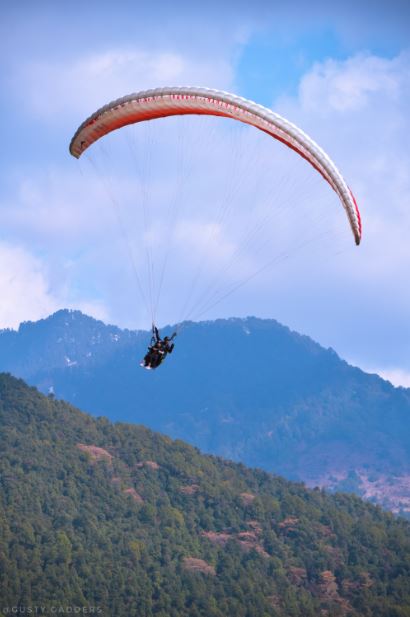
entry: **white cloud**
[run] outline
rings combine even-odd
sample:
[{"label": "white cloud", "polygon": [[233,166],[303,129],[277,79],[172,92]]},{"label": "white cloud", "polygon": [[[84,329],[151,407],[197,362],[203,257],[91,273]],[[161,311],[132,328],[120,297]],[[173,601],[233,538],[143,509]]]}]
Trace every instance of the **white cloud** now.
[{"label": "white cloud", "polygon": [[362,365],[395,366],[409,367],[410,330],[407,325],[410,308],[410,287],[406,284],[410,267],[410,244],[408,240],[410,228],[410,150],[407,137],[410,133],[410,116],[408,104],[410,92],[410,52],[404,52],[391,59],[361,53],[344,61],[328,60],[315,66],[302,78],[297,97],[280,99],[274,107],[309,133],[332,156],[356,195],[363,219],[363,242],[358,249],[344,255],[339,264],[323,264],[320,269],[322,275],[321,280],[311,280],[311,292],[316,301],[321,320],[299,315],[291,325],[311,334],[315,338],[337,349],[343,356],[355,356]]},{"label": "white cloud", "polygon": [[56,300],[50,292],[48,281],[44,269],[44,264],[21,248],[1,243],[0,248],[0,327],[16,327],[22,321],[29,319],[38,319],[47,315],[56,310],[57,306]]},{"label": "white cloud", "polygon": [[66,294],[67,290],[63,281],[53,288],[50,275],[50,268],[40,259],[21,247],[2,242],[0,246],[0,328],[17,328],[22,321],[36,320],[47,316],[60,308],[79,308],[99,319],[107,319],[107,311],[102,303],[94,300],[81,299],[77,302],[71,302]]},{"label": "white cloud", "polygon": [[193,57],[170,51],[166,52],[150,51],[128,47],[110,49],[62,61],[46,59],[23,63],[16,72],[14,83],[14,92],[21,97],[28,110],[48,122],[61,122],[62,117],[66,118],[76,115],[81,121],[98,108],[116,98],[148,88],[170,85],[201,85],[212,84],[216,87],[228,87],[232,80],[232,68],[222,57],[217,64],[211,59]]},{"label": "white cloud", "polygon": [[397,387],[402,386],[400,387],[410,388],[410,371],[404,370],[400,368],[392,368],[388,369],[382,368],[384,369],[363,369],[370,373],[375,373],[384,379],[388,381],[393,385]]},{"label": "white cloud", "polygon": [[45,241],[67,244],[85,237],[89,238],[99,233],[113,222],[109,216],[108,198],[103,185],[91,174],[87,178],[81,174],[79,169],[71,171],[54,168],[34,172],[30,174],[26,172],[23,177],[15,178],[14,193],[2,202],[0,212],[0,220],[2,227],[12,233],[31,240],[32,244],[43,245]]},{"label": "white cloud", "polygon": [[206,260],[209,267],[213,268],[217,268],[221,261],[228,259],[232,256],[235,250],[235,244],[225,235],[225,231],[221,225],[216,222],[208,221],[202,221],[184,220],[178,223],[176,230],[176,239],[177,243],[192,255],[199,258],[201,261]]},{"label": "white cloud", "polygon": [[374,102],[374,96],[395,100],[399,99],[401,81],[403,77],[403,61],[401,57],[392,60],[365,54],[360,54],[345,61],[337,61],[330,59],[322,63],[317,63],[303,79],[300,86],[299,99],[303,109],[313,111],[319,105],[321,109],[335,110],[337,112],[347,112],[362,110]]}]

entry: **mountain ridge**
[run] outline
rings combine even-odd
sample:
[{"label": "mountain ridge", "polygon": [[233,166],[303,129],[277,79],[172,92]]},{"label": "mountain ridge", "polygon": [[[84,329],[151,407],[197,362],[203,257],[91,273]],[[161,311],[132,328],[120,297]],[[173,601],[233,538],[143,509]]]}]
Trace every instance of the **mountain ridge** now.
[{"label": "mountain ridge", "polygon": [[[0,368],[22,377],[46,393],[50,391],[96,415],[106,415],[114,420],[138,422],[176,438],[182,438],[208,452],[217,454],[315,485],[355,491],[397,512],[410,512],[410,391],[393,385],[376,375],[368,374],[342,360],[334,350],[324,348],[307,336],[299,334],[273,320],[263,320],[253,317],[185,324],[172,355],[158,371],[147,373],[138,366],[151,336],[148,332],[123,330],[86,317],[76,311],[61,311],[44,321],[26,324],[14,336],[0,331]],[[170,333],[173,328],[167,326],[162,333]]]}]

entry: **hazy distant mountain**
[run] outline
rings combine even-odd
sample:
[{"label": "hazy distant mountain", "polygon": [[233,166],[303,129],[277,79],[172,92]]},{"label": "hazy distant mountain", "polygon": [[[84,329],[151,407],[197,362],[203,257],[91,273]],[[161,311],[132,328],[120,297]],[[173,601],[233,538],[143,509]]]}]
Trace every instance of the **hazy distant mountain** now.
[{"label": "hazy distant mountain", "polygon": [[138,366],[150,337],[149,333],[125,331],[99,322],[78,312],[60,311],[47,319],[22,325],[18,331],[0,331],[0,370],[9,371],[48,392],[51,388],[58,398],[69,400],[96,415],[106,415],[112,419],[144,424],[171,436],[184,439],[206,451],[282,474],[289,478],[302,479],[310,484],[355,491],[396,511],[410,511],[410,390],[397,388],[375,375],[369,375],[341,360],[333,350],[323,348],[309,338],[295,333],[273,320],[261,320],[256,318],[219,320],[213,322],[187,323],[177,339],[174,353],[158,371],[148,373]]},{"label": "hazy distant mountain", "polygon": [[174,442],[145,428],[92,418],[63,402],[42,395],[9,375],[0,374],[0,605],[6,613],[43,614],[96,614],[124,617],[322,617],[406,617],[410,603],[410,524],[352,496],[325,494],[237,464],[204,455],[181,441]]}]

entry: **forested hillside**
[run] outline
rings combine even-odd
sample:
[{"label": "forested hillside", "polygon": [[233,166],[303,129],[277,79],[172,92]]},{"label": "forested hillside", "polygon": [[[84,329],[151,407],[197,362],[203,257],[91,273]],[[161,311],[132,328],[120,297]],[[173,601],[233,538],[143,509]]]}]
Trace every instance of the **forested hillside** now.
[{"label": "forested hillside", "polygon": [[0,332],[0,368],[25,379],[46,393],[50,391],[95,415],[106,415],[112,419],[144,424],[175,438],[181,438],[209,452],[315,485],[355,492],[398,513],[410,514],[410,390],[395,388],[388,382],[348,365],[332,349],[325,349],[307,337],[291,331],[275,321],[250,318],[185,324],[177,338],[174,352],[157,371],[144,371],[139,365],[150,339],[150,333],[121,330],[72,311],[61,311],[45,320],[21,325],[19,331]]},{"label": "forested hillside", "polygon": [[350,616],[406,617],[410,615],[410,524],[352,496],[337,494],[329,496],[320,490],[307,490],[303,486],[211,456],[205,456],[191,446],[137,426],[114,424],[104,418],[93,418],[63,402],[45,396],[9,375],[1,374],[0,381],[0,607],[43,606],[49,613],[56,606],[82,607],[82,612],[98,609],[102,615],[121,617],[285,617]]}]

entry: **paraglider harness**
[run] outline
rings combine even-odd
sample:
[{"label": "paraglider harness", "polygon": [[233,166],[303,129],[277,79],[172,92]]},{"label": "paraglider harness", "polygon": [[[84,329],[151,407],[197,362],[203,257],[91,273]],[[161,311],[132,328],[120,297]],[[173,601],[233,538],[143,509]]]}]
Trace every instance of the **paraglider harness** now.
[{"label": "paraglider harness", "polygon": [[163,362],[167,354],[172,353],[174,346],[173,340],[178,333],[174,332],[171,337],[165,337],[162,340],[159,334],[158,328],[153,324],[152,329],[152,335],[150,345],[141,365],[142,366],[147,369],[155,369]]}]

